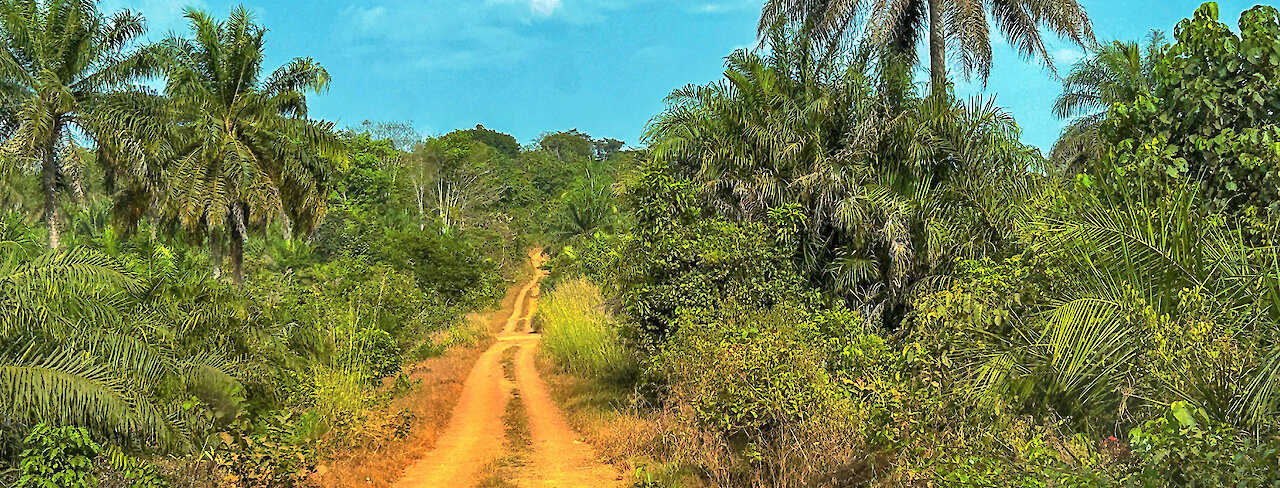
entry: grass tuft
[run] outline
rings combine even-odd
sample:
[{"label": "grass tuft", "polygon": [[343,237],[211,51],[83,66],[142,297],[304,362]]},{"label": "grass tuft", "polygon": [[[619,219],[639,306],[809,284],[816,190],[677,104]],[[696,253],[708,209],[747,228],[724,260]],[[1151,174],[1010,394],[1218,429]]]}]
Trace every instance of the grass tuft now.
[{"label": "grass tuft", "polygon": [[598,287],[587,279],[578,278],[560,283],[539,305],[535,321],[543,335],[542,348],[557,365],[579,375],[602,378],[617,378],[635,372],[637,364],[623,344],[618,326],[604,309],[603,304],[604,300]]}]

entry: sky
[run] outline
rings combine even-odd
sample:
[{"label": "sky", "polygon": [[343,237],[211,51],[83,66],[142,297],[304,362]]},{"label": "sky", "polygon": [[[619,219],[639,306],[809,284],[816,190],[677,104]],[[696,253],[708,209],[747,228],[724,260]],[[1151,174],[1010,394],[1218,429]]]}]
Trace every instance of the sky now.
[{"label": "sky", "polygon": [[[407,121],[426,136],[479,125],[515,135],[523,143],[530,143],[543,133],[576,128],[597,138],[611,137],[636,146],[647,122],[664,108],[664,96],[683,85],[708,83],[721,78],[724,57],[734,50],[756,46],[756,27],[763,0],[247,0],[103,0],[102,10],[109,12],[128,7],[148,18],[152,40],[187,31],[183,11],[187,7],[205,10],[222,19],[237,3],[247,6],[267,29],[267,70],[296,57],[312,57],[328,70],[333,80],[328,92],[310,97],[311,116],[336,122],[339,127],[355,126],[364,121]],[[1010,111],[1023,128],[1023,141],[1047,151],[1066,123],[1051,114],[1052,101],[1061,91],[1060,79],[1037,60],[1025,61],[993,34],[994,64],[989,82],[956,80],[959,95],[995,96],[996,103]],[[1172,34],[1175,24],[1198,8],[1200,0],[1079,0],[1092,19],[1099,39],[1137,40],[1156,28]],[[1054,39],[1048,44],[1061,74],[1084,55],[1082,48]],[[1220,0],[1222,20],[1234,27],[1240,13],[1258,1]]]}]

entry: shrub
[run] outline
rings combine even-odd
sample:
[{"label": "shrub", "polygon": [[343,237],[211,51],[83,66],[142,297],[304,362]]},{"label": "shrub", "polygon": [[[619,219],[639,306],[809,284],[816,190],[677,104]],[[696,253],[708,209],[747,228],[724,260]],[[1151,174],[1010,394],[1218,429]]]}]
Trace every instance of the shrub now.
[{"label": "shrub", "polygon": [[561,283],[539,305],[535,321],[543,334],[542,348],[557,364],[572,372],[597,377],[614,378],[634,372],[636,363],[622,341],[618,326],[603,308],[603,299],[598,287],[586,279],[576,278]]},{"label": "shrub", "polygon": [[415,230],[388,232],[374,244],[375,255],[380,261],[413,274],[418,284],[428,291],[440,294],[451,304],[475,305],[484,301],[500,297],[504,289],[497,263],[480,252],[478,243],[465,234]]},{"label": "shrub", "polygon": [[244,488],[286,488],[299,486],[316,464],[316,454],[309,439],[297,432],[298,423],[289,412],[261,417],[255,425],[239,419],[231,431],[220,435],[221,442],[216,446],[215,459],[218,465],[227,475],[227,481]]},{"label": "shrub", "polygon": [[783,305],[764,311],[730,303],[711,317],[682,317],[673,335],[647,364],[646,378],[664,384],[666,409],[674,420],[679,456],[697,463],[717,486],[812,486],[825,477],[828,483],[861,452],[860,417],[849,397],[826,370],[827,355],[808,312],[798,307]]},{"label": "shrub", "polygon": [[93,474],[94,460],[103,449],[92,439],[86,429],[79,427],[54,427],[47,424],[37,424],[24,440],[26,447],[22,453],[19,465],[19,478],[15,488],[78,487],[97,487],[97,479]]},{"label": "shrub", "polygon": [[374,327],[364,327],[355,333],[350,339],[349,343],[344,345],[339,361],[341,365],[355,366],[367,373],[368,380],[375,382],[398,372],[400,368],[402,359],[400,349],[396,342],[388,332]]},{"label": "shrub", "polygon": [[1126,480],[1125,486],[1146,488],[1163,486],[1204,487],[1226,486],[1255,488],[1280,486],[1280,439],[1266,440],[1239,435],[1226,425],[1212,419],[1202,410],[1185,402],[1174,402],[1164,415],[1148,421],[1130,431],[1129,447],[1112,440],[1110,448],[1117,457],[1127,458],[1131,449],[1135,464]]},{"label": "shrub", "polygon": [[813,345],[816,341],[806,312],[793,307],[781,306],[765,311],[731,305],[708,324],[684,318],[677,332],[650,361],[648,372],[659,377],[669,388],[673,400],[693,405],[704,423],[726,433],[771,429],[782,424],[801,420],[823,408],[838,408],[846,397],[835,385],[825,368],[826,358],[822,350]]},{"label": "shrub", "polygon": [[167,479],[162,476],[157,466],[143,460],[130,456],[114,446],[109,448],[98,458],[96,474],[102,488],[169,488],[170,484]]},{"label": "shrub", "polygon": [[324,419],[332,422],[342,418],[358,415],[366,408],[373,399],[369,391],[369,374],[362,368],[336,368],[321,366],[315,366],[313,374],[313,389],[312,394],[316,408]]}]

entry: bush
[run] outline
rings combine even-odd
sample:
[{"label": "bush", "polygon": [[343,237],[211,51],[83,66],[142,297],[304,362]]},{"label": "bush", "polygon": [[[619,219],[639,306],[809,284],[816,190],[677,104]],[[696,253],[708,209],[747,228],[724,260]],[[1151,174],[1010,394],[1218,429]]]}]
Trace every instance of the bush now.
[{"label": "bush", "polygon": [[400,371],[402,359],[400,347],[388,332],[374,327],[364,327],[355,333],[343,348],[342,355],[339,361],[339,365],[357,366],[366,373],[369,381],[375,382]]},{"label": "bush", "polygon": [[1189,487],[1211,487],[1226,486],[1246,488],[1277,487],[1280,483],[1280,439],[1268,441],[1239,435],[1224,424],[1213,420],[1200,409],[1185,402],[1175,402],[1163,416],[1148,421],[1130,431],[1129,447],[1112,440],[1110,448],[1116,457],[1129,458],[1131,449],[1135,463],[1124,485],[1137,488],[1172,486]]},{"label": "bush", "polygon": [[301,485],[316,463],[316,453],[308,439],[298,431],[298,423],[289,412],[262,417],[255,425],[242,420],[237,422],[231,431],[220,435],[221,442],[216,446],[215,459],[218,465],[227,475],[227,481],[244,488],[287,488]]},{"label": "bush", "polygon": [[97,478],[93,475],[94,460],[103,449],[92,439],[86,429],[78,427],[53,427],[47,424],[37,424],[24,440],[26,447],[22,453],[19,468],[19,478],[15,488],[80,487],[97,487]]},{"label": "bush", "polygon": [[623,343],[619,328],[607,312],[603,311],[603,299],[598,287],[586,279],[576,278],[561,283],[539,305],[535,322],[543,333],[542,348],[556,363],[567,370],[583,375],[606,378],[616,378],[635,372],[636,363]]},{"label": "bush", "polygon": [[656,376],[668,385],[672,400],[693,405],[702,422],[727,434],[749,431],[768,431],[781,425],[802,420],[821,409],[840,408],[847,398],[835,385],[825,368],[826,358],[822,350],[812,344],[819,343],[808,321],[808,313],[793,307],[781,306],[765,311],[730,305],[708,323],[683,319],[677,332],[650,361],[648,373]]},{"label": "bush", "polygon": [[478,248],[478,244],[463,233],[443,233],[432,231],[422,231],[414,230],[388,232],[374,244],[375,255],[380,261],[413,274],[419,284],[425,290],[442,295],[449,304],[474,305],[500,297],[505,287],[496,262],[484,255]]},{"label": "bush", "polygon": [[765,311],[728,304],[711,319],[683,317],[673,336],[649,362],[645,372],[647,379],[664,384],[666,409],[675,419],[680,456],[699,465],[717,486],[807,486],[829,483],[863,450],[859,428],[861,418],[849,396],[826,370],[826,355],[818,332],[805,309],[783,305]]}]

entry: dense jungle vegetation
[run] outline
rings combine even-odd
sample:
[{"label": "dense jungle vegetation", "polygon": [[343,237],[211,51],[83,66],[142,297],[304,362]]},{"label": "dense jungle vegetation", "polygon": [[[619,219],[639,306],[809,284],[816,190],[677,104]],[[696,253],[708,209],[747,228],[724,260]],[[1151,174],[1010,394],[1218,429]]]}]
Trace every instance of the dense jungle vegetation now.
[{"label": "dense jungle vegetation", "polygon": [[[1170,30],[1142,40],[1099,41],[1077,0],[767,0],[760,19],[761,46],[729,55],[722,81],[675,90],[647,128],[641,150],[572,130],[545,134],[529,144],[482,126],[424,138],[407,123],[375,122],[344,128],[308,116],[307,100],[325,91],[330,75],[310,58],[264,67],[265,28],[243,7],[226,15],[189,10],[187,27],[156,43],[145,42],[146,22],[134,11],[102,12],[92,0],[0,0],[0,452],[0,487],[300,487],[327,452],[401,436],[415,419],[378,407],[409,387],[401,367],[487,335],[463,316],[492,306],[520,274],[526,249],[546,246],[551,274],[535,321],[552,365],[605,393],[607,408],[639,420],[626,454],[640,460],[636,486],[1280,487],[1280,11],[1254,7],[1229,26],[1209,2]],[[1042,35],[1054,34],[1089,50],[1085,60],[1062,70],[1064,89],[1054,112],[1072,122],[1048,156],[1020,141],[1020,126],[992,98],[956,96],[947,67],[983,81],[992,75],[991,28],[1027,57],[1053,66]]]},{"label": "dense jungle vegetation", "polygon": [[594,139],[576,131],[548,133],[529,147],[484,126],[424,139],[405,123],[368,123],[343,130],[307,116],[307,98],[326,89],[329,74],[311,59],[294,59],[278,67],[263,66],[265,29],[242,7],[224,18],[189,10],[187,30],[153,45],[140,42],[147,26],[136,12],[99,12],[94,1],[0,1],[0,90],[4,143],[0,180],[0,485],[22,487],[143,486],[295,486],[328,450],[394,435],[411,421],[370,408],[404,388],[401,363],[433,356],[488,334],[463,320],[464,313],[493,306],[519,272],[526,249],[541,238],[562,192],[590,192],[615,168],[631,166],[620,141]]},{"label": "dense jungle vegetation", "polygon": [[[723,81],[674,91],[646,131],[647,159],[611,187],[624,212],[611,226],[564,240],[550,265],[556,285],[540,314],[548,352],[566,370],[633,394],[653,438],[634,449],[653,458],[641,477],[644,486],[801,486],[1280,487],[1280,347],[1280,260],[1276,248],[1280,215],[1280,19],[1272,6],[1252,7],[1233,26],[1222,22],[1216,4],[1207,3],[1171,30],[1140,42],[1098,42],[1077,2],[768,1],[760,25],[766,49],[737,51],[727,58]],[[1049,63],[1040,28],[1090,48],[1090,56],[1063,71],[1064,89],[1055,111],[1072,122],[1048,157],[1019,141],[1019,125],[989,98],[956,98],[942,56],[956,54],[965,76],[992,77],[988,19],[1025,55]],[[919,39],[927,39],[932,81],[921,86],[913,76]]]}]

